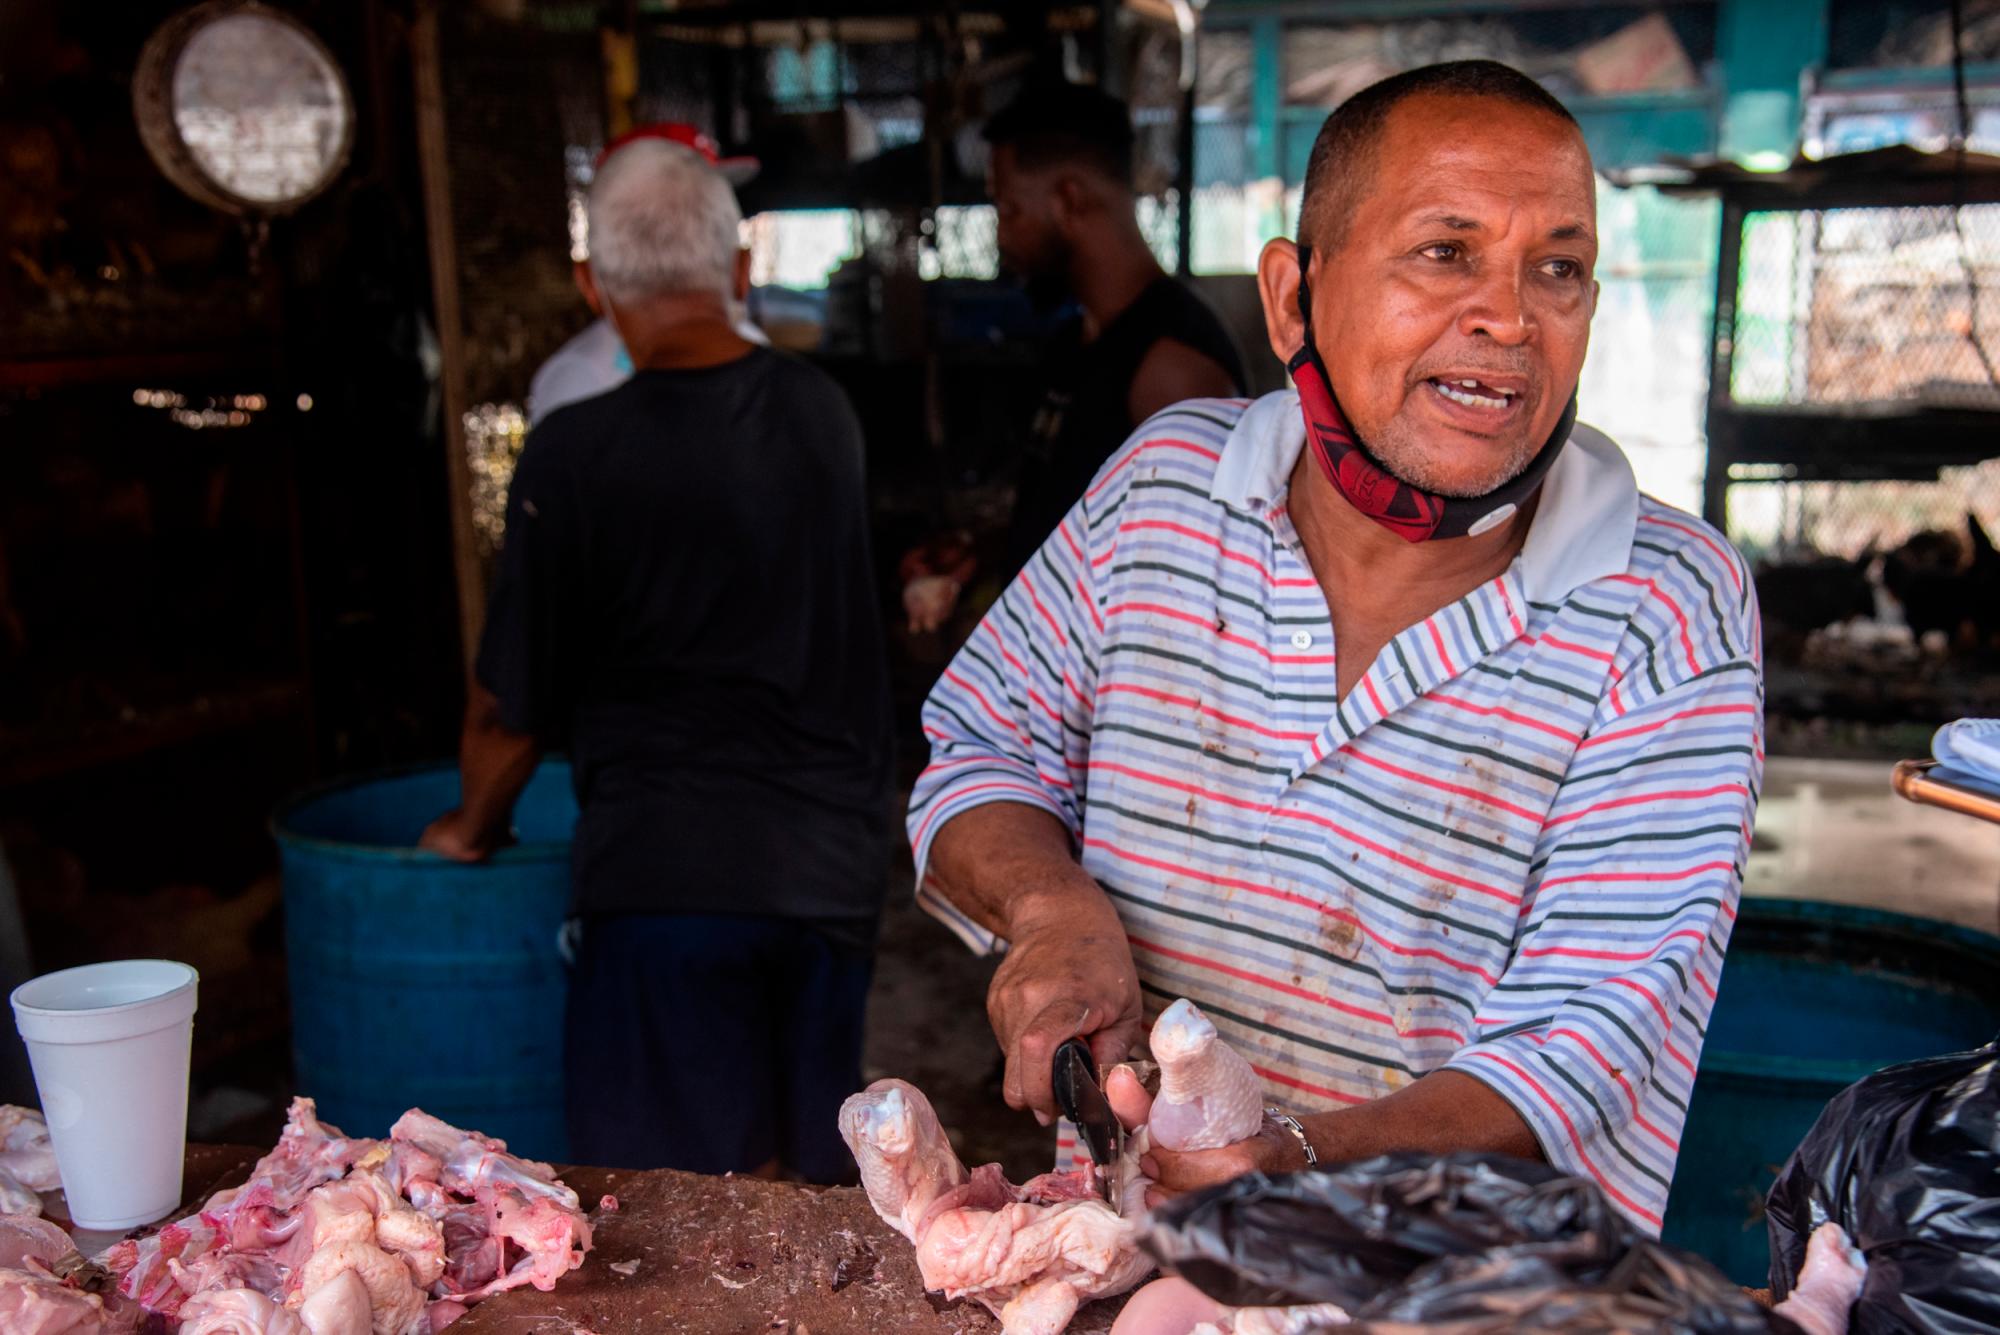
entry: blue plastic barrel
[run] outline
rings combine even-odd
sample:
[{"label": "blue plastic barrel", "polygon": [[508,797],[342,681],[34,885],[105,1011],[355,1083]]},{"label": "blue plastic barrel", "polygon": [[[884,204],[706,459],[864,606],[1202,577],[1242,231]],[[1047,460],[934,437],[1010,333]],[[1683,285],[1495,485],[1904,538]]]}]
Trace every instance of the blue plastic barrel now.
[{"label": "blue plastic barrel", "polygon": [[2000,937],[1901,914],[1808,901],[1745,899],[1735,926],[1699,1068],[1665,1221],[1664,1239],[1712,1260],[1741,1285],[1766,1285],[1769,1259],[1763,1203],[1776,1174],[1836,1093],[1887,1064],[1978,1047],[2000,1031]]},{"label": "blue plastic barrel", "polygon": [[519,841],[479,866],[452,863],[413,847],[427,822],[458,803],[459,783],[455,768],[425,768],[349,780],[308,792],[280,809],[272,824],[281,854],[296,1088],[317,1100],[321,1117],[351,1134],[380,1136],[411,1106],[503,1139],[517,1152],[543,1160],[564,1158],[562,1047],[565,977],[556,941],[568,904],[570,841],[577,813],[567,764],[551,762],[538,769],[515,810]]}]

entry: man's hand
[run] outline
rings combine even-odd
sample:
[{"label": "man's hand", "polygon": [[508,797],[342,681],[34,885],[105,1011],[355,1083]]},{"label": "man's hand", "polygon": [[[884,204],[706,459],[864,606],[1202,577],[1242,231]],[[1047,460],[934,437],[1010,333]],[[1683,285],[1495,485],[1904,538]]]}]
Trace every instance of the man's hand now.
[{"label": "man's hand", "polygon": [[433,821],[424,831],[418,842],[418,847],[457,862],[474,863],[486,860],[501,844],[501,840],[478,828],[462,809],[454,809]]},{"label": "man's hand", "polygon": [[1031,1109],[1047,1125],[1055,1116],[1050,1070],[1055,1049],[1070,1037],[1085,1036],[1100,1066],[1123,1061],[1139,1035],[1143,1016],[1138,982],[1127,939],[1111,904],[1093,884],[1094,897],[1070,894],[1049,902],[1031,900],[1017,907],[1010,924],[1008,953],[995,975],[988,996],[988,1017],[1007,1060],[1003,1091],[1009,1107]]},{"label": "man's hand", "polygon": [[978,566],[969,532],[938,535],[906,553],[899,564],[899,578],[902,583],[902,601],[911,634],[927,634],[942,628],[953,616],[963,590]]},{"label": "man's hand", "polygon": [[[1267,1119],[1253,1137],[1230,1145],[1203,1151],[1171,1151],[1155,1144],[1140,1160],[1141,1172],[1155,1184],[1147,1192],[1147,1209],[1155,1208],[1179,1194],[1226,1182],[1249,1172],[1282,1173],[1306,1168],[1303,1150],[1290,1132]],[[1128,1067],[1113,1071],[1107,1078],[1104,1093],[1129,1135],[1149,1119],[1153,1101]]]},{"label": "man's hand", "polygon": [[956,609],[962,586],[958,580],[949,575],[925,574],[910,580],[903,588],[902,599],[910,634],[926,634],[938,630],[948,622]]},{"label": "man's hand", "polygon": [[1177,1152],[1155,1146],[1141,1160],[1141,1171],[1155,1183],[1147,1192],[1147,1208],[1155,1208],[1179,1194],[1226,1182],[1250,1172],[1276,1174],[1302,1170],[1307,1166],[1298,1140],[1282,1127],[1267,1119],[1254,1137],[1213,1150]]}]

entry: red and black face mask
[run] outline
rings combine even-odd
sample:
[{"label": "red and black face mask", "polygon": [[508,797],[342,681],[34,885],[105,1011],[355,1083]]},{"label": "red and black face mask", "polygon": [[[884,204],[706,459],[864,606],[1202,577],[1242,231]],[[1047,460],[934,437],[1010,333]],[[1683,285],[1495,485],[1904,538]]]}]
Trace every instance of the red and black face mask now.
[{"label": "red and black face mask", "polygon": [[1515,513],[1539,488],[1576,423],[1577,406],[1574,394],[1550,438],[1518,476],[1480,497],[1449,497],[1417,488],[1395,477],[1375,457],[1346,422],[1313,339],[1307,271],[1310,250],[1300,246],[1299,307],[1304,324],[1302,345],[1287,366],[1299,392],[1308,443],[1324,474],[1353,507],[1410,542],[1454,538],[1486,531]]}]

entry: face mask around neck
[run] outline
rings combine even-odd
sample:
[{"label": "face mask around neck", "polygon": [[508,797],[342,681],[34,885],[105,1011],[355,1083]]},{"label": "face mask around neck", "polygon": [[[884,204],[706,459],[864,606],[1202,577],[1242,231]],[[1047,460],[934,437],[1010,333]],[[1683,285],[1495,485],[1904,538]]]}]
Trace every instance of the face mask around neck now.
[{"label": "face mask around neck", "polygon": [[1302,345],[1287,365],[1299,393],[1308,444],[1324,475],[1351,506],[1410,542],[1479,535],[1511,519],[1541,485],[1574,427],[1577,410],[1574,394],[1552,434],[1520,474],[1482,496],[1467,498],[1446,496],[1416,487],[1392,475],[1350,426],[1340,408],[1313,336],[1307,270],[1311,250],[1299,247],[1299,305],[1303,323]]}]

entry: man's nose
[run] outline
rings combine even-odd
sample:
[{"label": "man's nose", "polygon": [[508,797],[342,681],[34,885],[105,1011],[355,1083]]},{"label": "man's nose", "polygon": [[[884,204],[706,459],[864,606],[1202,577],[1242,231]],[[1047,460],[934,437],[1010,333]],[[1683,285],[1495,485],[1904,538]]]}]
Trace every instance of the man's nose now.
[{"label": "man's nose", "polygon": [[1535,323],[1522,289],[1522,276],[1511,266],[1493,266],[1485,271],[1461,312],[1459,323],[1462,334],[1487,336],[1502,346],[1520,346],[1534,336]]}]

